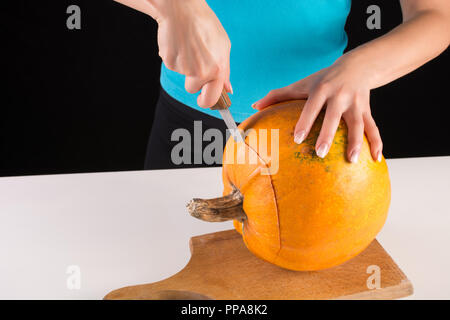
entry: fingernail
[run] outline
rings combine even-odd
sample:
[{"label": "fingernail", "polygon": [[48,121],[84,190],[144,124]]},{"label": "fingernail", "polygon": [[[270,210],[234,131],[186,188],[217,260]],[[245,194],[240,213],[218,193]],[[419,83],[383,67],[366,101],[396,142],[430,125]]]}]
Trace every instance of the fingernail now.
[{"label": "fingernail", "polygon": [[302,130],[298,132],[297,132],[294,137],[294,142],[297,144],[301,144],[304,140],[305,136],[305,132],[306,131]]},{"label": "fingernail", "polygon": [[321,157],[319,158],[324,158],[328,152],[328,149],[329,147],[327,143],[322,143],[318,148],[316,151],[317,156]]},{"label": "fingernail", "polygon": [[377,157],[377,161],[380,162],[381,162],[382,158],[382,154],[381,151],[379,151]]},{"label": "fingernail", "polygon": [[233,94],[233,89],[231,83],[230,84],[230,93]]},{"label": "fingernail", "polygon": [[254,109],[256,109],[256,103],[254,103],[250,106]]},{"label": "fingernail", "polygon": [[352,151],[350,159],[351,163],[357,163],[359,155],[359,150],[357,149]]}]

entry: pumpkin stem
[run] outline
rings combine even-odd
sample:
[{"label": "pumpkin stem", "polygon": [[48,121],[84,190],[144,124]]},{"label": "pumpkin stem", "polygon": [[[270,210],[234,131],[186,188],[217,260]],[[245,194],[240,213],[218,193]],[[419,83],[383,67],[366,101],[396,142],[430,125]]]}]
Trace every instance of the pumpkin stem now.
[{"label": "pumpkin stem", "polygon": [[248,219],[243,209],[243,196],[239,190],[233,186],[233,190],[230,194],[223,197],[208,199],[202,199],[194,198],[186,205],[191,216],[209,222],[221,222],[231,220],[238,220],[242,222],[243,220]]}]

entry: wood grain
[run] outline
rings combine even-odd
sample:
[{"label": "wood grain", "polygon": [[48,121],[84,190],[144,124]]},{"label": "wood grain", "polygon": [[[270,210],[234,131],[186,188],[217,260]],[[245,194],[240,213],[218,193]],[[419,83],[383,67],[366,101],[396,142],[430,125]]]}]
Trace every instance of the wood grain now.
[{"label": "wood grain", "polygon": [[216,104],[212,107],[209,109],[213,110],[217,110],[228,109],[231,105],[231,101],[225,89],[224,87],[221,94]]},{"label": "wood grain", "polygon": [[[407,296],[413,294],[413,287],[405,275],[377,241],[373,241],[365,251],[349,261],[339,266],[325,270],[310,272],[299,272],[283,269],[259,259],[249,252],[245,246],[240,235],[235,230],[229,230],[194,237],[190,239],[191,258],[186,267],[172,277],[153,283],[126,287],[115,290],[106,295],[104,299],[266,299],[393,299]],[[379,266],[381,273],[381,289],[368,289],[367,280],[371,274],[367,274],[367,268],[372,265]]]}]

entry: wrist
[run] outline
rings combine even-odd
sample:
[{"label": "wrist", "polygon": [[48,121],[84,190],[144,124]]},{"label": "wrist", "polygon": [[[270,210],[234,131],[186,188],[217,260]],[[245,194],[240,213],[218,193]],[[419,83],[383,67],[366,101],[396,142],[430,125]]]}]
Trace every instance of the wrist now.
[{"label": "wrist", "polygon": [[369,89],[370,90],[379,87],[380,72],[375,60],[370,58],[365,53],[358,50],[358,48],[343,54],[336,62],[337,63],[343,66],[346,71],[356,74],[358,78],[360,78]]},{"label": "wrist", "polygon": [[115,1],[129,7],[148,15],[152,17],[156,20],[160,14],[160,9],[163,4],[164,1],[158,0],[113,0]]},{"label": "wrist", "polygon": [[203,6],[206,4],[205,0],[145,0],[150,3],[153,8],[154,15],[151,16],[159,23],[160,21],[173,18],[178,19],[181,17],[179,16],[189,15],[190,12],[195,13],[198,9],[202,9],[198,6]]},{"label": "wrist", "polygon": [[173,1],[174,0],[143,0],[147,3],[148,7],[148,11],[144,13],[146,13],[156,20],[158,22],[162,19],[167,15],[167,7],[170,6]]}]

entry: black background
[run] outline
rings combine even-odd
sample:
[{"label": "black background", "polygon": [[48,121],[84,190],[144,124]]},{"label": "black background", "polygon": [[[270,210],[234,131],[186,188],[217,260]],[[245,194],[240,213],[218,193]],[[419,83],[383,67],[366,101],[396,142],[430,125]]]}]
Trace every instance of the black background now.
[{"label": "black background", "polygon": [[[156,40],[157,25],[151,18],[109,0],[83,1],[52,0],[28,1],[16,0],[1,3],[1,17],[0,21],[2,44],[1,75],[3,79],[0,100],[0,176],[101,171],[136,170],[143,168],[146,145],[152,123],[155,103],[158,95],[160,62]],[[444,115],[449,105],[447,98],[448,87],[449,54],[448,50],[438,58],[405,77],[372,92],[372,110],[384,140],[384,153],[387,158],[445,155],[450,155],[448,118]],[[385,33],[401,22],[401,11],[397,1],[359,1],[353,1],[352,10],[346,27],[349,37],[349,49]],[[381,7],[381,30],[367,30],[366,25],[366,7],[374,3]],[[66,26],[66,9],[71,3],[81,6],[81,30],[68,30]]]}]

